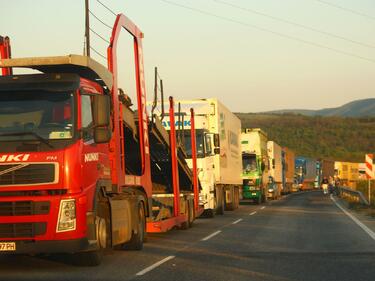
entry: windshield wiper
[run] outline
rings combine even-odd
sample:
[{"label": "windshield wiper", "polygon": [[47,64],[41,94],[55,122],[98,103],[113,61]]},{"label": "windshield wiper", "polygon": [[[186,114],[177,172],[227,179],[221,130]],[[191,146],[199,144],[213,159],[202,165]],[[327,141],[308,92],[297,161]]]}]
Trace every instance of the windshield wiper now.
[{"label": "windshield wiper", "polygon": [[30,131],[23,131],[25,132],[20,132],[6,133],[0,134],[0,138],[2,136],[17,136],[32,135],[37,138],[37,139],[45,144],[51,148],[53,148],[55,147],[51,145],[48,140],[42,137],[38,134],[34,132]]}]

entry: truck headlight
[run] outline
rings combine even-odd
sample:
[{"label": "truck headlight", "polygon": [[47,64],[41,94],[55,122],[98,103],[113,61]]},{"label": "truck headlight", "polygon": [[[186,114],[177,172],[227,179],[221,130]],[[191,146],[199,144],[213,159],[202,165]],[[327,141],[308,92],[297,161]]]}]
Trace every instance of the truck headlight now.
[{"label": "truck headlight", "polygon": [[76,229],[76,203],[75,199],[68,199],[66,200],[61,200],[60,205],[58,219],[57,228],[56,232],[62,232],[71,231]]}]

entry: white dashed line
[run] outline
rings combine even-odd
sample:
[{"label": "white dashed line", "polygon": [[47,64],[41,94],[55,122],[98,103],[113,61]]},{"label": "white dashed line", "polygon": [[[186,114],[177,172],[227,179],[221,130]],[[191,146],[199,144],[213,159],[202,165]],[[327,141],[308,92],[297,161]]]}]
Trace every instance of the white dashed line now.
[{"label": "white dashed line", "polygon": [[206,241],[219,234],[220,233],[221,233],[220,229],[219,231],[217,231],[209,235],[202,239],[200,240],[202,241]]},{"label": "white dashed line", "polygon": [[251,216],[256,214],[258,212],[255,211],[249,214]]},{"label": "white dashed line", "polygon": [[157,267],[170,260],[176,257],[174,256],[169,256],[157,262],[141,271],[136,274],[136,276],[141,276],[151,271]]},{"label": "white dashed line", "polygon": [[357,218],[342,207],[331,194],[331,199],[336,205],[339,208],[349,217],[370,236],[374,241],[375,239],[375,233],[364,224],[360,221]]},{"label": "white dashed line", "polygon": [[260,208],[262,210],[266,208],[267,207],[263,206]]},{"label": "white dashed line", "polygon": [[235,221],[231,224],[236,224],[243,220],[244,219],[239,219]]}]

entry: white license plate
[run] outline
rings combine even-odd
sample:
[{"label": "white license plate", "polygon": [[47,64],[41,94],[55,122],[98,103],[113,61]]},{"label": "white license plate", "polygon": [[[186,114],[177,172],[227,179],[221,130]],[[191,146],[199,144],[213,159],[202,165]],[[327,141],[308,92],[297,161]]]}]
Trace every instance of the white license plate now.
[{"label": "white license plate", "polygon": [[256,193],[252,193],[253,196],[256,196],[258,194]]},{"label": "white license plate", "polygon": [[0,242],[0,251],[16,251],[16,243],[14,242]]}]

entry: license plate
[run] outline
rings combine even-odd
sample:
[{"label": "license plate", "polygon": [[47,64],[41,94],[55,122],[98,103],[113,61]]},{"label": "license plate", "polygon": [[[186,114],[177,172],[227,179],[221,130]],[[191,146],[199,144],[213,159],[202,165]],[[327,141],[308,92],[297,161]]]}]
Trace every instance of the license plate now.
[{"label": "license plate", "polygon": [[253,196],[256,196],[258,194],[256,193],[252,193]]},{"label": "license plate", "polygon": [[0,251],[16,251],[16,243],[14,242],[0,242]]}]

